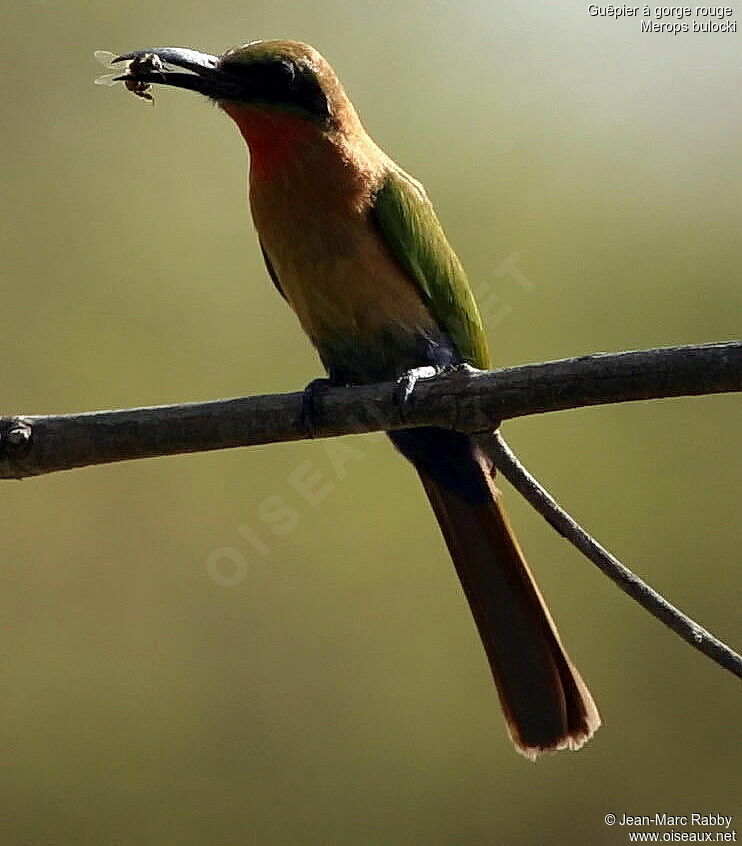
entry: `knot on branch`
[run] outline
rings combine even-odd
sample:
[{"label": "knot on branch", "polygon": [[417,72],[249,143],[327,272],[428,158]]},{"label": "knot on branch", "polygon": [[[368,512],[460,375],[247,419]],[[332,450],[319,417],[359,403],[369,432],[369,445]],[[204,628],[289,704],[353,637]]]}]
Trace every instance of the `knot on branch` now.
[{"label": "knot on branch", "polygon": [[16,478],[21,478],[23,474],[18,464],[30,451],[32,443],[32,425],[22,417],[14,417],[0,418],[0,467],[4,473]]}]

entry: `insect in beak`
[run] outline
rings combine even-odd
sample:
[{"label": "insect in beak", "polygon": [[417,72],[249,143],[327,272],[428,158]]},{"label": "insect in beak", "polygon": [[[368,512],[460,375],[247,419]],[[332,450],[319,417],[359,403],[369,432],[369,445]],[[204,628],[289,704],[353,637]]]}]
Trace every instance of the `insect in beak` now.
[{"label": "insect in beak", "polygon": [[138,72],[153,73],[163,73],[165,66],[159,57],[150,53],[139,56],[129,61],[122,72],[122,68],[113,64],[116,54],[103,50],[98,50],[93,53],[96,60],[105,66],[114,69],[116,73],[107,73],[95,79],[95,84],[99,85],[112,86],[119,82],[123,82],[127,90],[144,99],[150,101],[154,106],[154,97],[151,91],[151,83],[142,80],[125,78]]}]

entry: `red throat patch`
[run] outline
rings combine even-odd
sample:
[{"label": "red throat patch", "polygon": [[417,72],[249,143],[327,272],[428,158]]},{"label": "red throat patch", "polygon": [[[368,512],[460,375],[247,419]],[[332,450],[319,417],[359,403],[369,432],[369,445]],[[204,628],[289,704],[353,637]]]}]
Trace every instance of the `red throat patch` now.
[{"label": "red throat patch", "polygon": [[310,121],[291,113],[264,110],[257,107],[241,104],[223,103],[222,108],[236,123],[250,150],[251,166],[251,176],[261,178],[269,178],[295,158],[318,130]]}]

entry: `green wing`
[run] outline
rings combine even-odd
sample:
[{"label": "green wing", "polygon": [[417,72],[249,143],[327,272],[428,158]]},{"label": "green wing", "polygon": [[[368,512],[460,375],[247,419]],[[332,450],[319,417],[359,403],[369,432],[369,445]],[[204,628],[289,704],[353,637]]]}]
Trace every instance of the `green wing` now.
[{"label": "green wing", "polygon": [[489,368],[489,356],[482,322],[463,267],[447,240],[423,187],[401,171],[390,171],[375,197],[373,215],[395,258],[417,284],[439,325],[453,340],[464,359],[475,367],[485,369]]}]

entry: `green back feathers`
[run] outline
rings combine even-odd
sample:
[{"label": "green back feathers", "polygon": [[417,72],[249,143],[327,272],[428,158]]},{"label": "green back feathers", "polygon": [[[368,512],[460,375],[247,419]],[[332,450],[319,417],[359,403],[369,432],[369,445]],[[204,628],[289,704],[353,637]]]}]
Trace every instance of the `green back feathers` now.
[{"label": "green back feathers", "polygon": [[486,338],[480,316],[464,270],[446,237],[422,186],[400,171],[395,170],[388,174],[375,199],[373,214],[394,256],[408,274],[415,280],[438,324],[451,337],[465,361],[481,369],[489,368],[489,357]]}]

